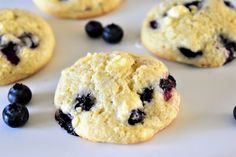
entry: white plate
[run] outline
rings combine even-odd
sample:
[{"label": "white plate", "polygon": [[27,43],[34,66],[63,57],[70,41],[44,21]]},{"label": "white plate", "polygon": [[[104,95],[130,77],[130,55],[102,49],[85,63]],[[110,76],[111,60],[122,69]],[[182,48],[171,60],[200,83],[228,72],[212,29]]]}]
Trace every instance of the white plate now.
[{"label": "white plate", "polygon": [[[21,0],[0,0],[0,8],[4,8],[9,7],[30,10],[44,17],[51,25],[55,33],[57,44],[54,57],[49,65],[37,74],[21,82],[30,86],[33,92],[33,99],[29,106],[30,118],[26,126],[18,129],[12,129],[5,125],[0,116],[0,157],[38,157],[53,156],[57,157],[92,156],[120,156],[134,157],[145,156],[152,157],[156,156],[203,157],[235,157],[236,133],[236,122],[233,118],[232,112],[236,102],[236,61],[221,68],[209,69],[201,69],[188,66],[163,60],[177,80],[177,86],[182,96],[181,110],[178,117],[173,124],[163,131],[159,133],[151,140],[141,144],[133,145],[120,145],[95,143],[79,138],[73,137],[68,134],[58,126],[54,119],[53,95],[60,75],[60,71],[74,63],[77,59],[83,56],[88,52],[120,50],[125,50],[140,53],[152,54],[139,45],[139,34],[142,21],[149,9],[159,1],[157,0],[128,0],[117,10],[105,16],[96,19],[100,21],[105,25],[113,22],[121,25],[125,32],[125,37],[121,44],[115,45],[111,45],[104,43],[102,39],[92,40],[87,37],[84,31],[84,26],[87,20],[65,20],[54,18],[43,13],[36,8],[31,1]],[[0,87],[0,112],[8,104],[7,97],[8,90],[11,86]]]}]

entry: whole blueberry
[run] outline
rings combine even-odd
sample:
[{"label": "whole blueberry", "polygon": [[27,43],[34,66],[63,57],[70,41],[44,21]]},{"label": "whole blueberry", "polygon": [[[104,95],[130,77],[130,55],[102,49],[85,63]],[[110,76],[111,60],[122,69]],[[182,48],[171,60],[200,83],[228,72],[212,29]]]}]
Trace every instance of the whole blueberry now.
[{"label": "whole blueberry", "polygon": [[15,103],[23,105],[25,105],[29,103],[32,97],[32,93],[30,89],[25,85],[17,83],[11,88],[10,89],[8,95],[8,99],[10,103]]},{"label": "whole blueberry", "polygon": [[145,112],[144,112],[140,109],[133,109],[131,112],[130,116],[128,120],[129,125],[135,125],[137,123],[143,123],[145,116],[146,115]]},{"label": "whole blueberry", "polygon": [[235,106],[233,111],[233,115],[236,121],[236,106]]},{"label": "whole blueberry", "polygon": [[97,38],[101,36],[103,31],[103,27],[101,23],[97,21],[91,21],[87,23],[85,27],[85,30],[88,36],[92,38]]},{"label": "whole blueberry", "polygon": [[5,107],[2,113],[2,117],[4,122],[9,126],[14,128],[23,126],[28,120],[29,118],[29,114],[28,110],[25,106],[13,103],[14,104],[11,104]]},{"label": "whole blueberry", "polygon": [[112,44],[119,43],[122,39],[124,34],[122,28],[119,26],[115,24],[111,24],[107,26],[103,29],[103,33],[102,36],[105,41]]}]

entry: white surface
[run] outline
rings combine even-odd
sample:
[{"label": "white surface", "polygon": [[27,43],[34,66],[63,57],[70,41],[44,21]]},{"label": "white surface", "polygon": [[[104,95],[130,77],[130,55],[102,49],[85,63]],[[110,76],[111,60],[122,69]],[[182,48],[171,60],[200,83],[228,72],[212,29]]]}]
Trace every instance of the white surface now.
[{"label": "white surface", "polygon": [[[215,69],[201,69],[188,66],[163,60],[166,64],[177,81],[177,87],[182,95],[181,110],[178,117],[173,124],[149,141],[141,144],[133,145],[121,145],[94,143],[80,138],[73,137],[68,134],[58,126],[54,119],[53,95],[62,69],[71,65],[79,58],[88,52],[101,51],[124,50],[149,54],[145,49],[137,44],[139,40],[139,33],[142,21],[147,12],[159,0],[128,0],[117,10],[106,16],[95,18],[105,24],[113,22],[121,25],[125,32],[125,37],[121,44],[115,45],[111,45],[104,43],[102,39],[92,40],[87,37],[84,31],[84,25],[88,20],[62,20],[47,15],[38,10],[31,1],[21,0],[0,0],[0,8],[12,7],[30,10],[44,17],[51,25],[55,33],[57,44],[54,57],[49,65],[37,74],[21,82],[30,86],[33,92],[33,99],[29,106],[30,118],[26,126],[18,129],[12,129],[5,125],[0,116],[0,157],[40,157],[53,156],[57,157],[94,156],[106,157],[104,156],[134,157],[145,156],[152,157],[156,156],[197,157],[235,157],[236,133],[236,122],[231,114],[236,103],[236,61],[221,68]],[[7,97],[7,93],[10,86],[0,87],[0,114],[5,106],[8,104]]]}]

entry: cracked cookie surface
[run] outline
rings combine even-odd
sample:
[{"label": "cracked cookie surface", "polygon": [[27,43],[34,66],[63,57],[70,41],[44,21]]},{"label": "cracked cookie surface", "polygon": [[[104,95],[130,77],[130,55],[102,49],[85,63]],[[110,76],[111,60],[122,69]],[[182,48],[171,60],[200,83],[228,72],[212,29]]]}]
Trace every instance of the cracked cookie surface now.
[{"label": "cracked cookie surface", "polygon": [[144,20],[141,32],[141,39],[143,44],[147,49],[161,57],[170,60],[184,63],[200,67],[218,67],[227,64],[236,58],[236,31],[234,28],[236,24],[236,10],[234,5],[231,1],[227,0],[176,0],[172,1],[168,0],[159,4],[150,11]]},{"label": "cracked cookie surface", "polygon": [[[180,97],[176,89],[176,80],[169,74],[168,70],[164,64],[158,60],[147,56],[123,52],[114,52],[112,53],[100,53],[90,54],[80,59],[72,66],[62,71],[61,77],[56,90],[54,102],[57,109],[70,117],[72,122],[68,124],[70,129],[68,132],[72,132],[81,137],[94,141],[99,142],[120,143],[125,144],[136,143],[148,140],[152,137],[159,131],[171,123],[176,117],[179,111]],[[74,130],[71,130],[71,124]]]},{"label": "cracked cookie surface", "polygon": [[27,77],[31,75],[36,72],[48,63],[52,56],[55,42],[53,33],[49,25],[40,17],[29,12],[17,9],[4,9],[0,11],[0,85],[6,85]]},{"label": "cracked cookie surface", "polygon": [[49,13],[58,17],[65,18],[78,18],[78,19],[94,17],[95,16],[99,16],[109,12],[117,8],[124,0],[33,0],[36,5],[43,10]]}]

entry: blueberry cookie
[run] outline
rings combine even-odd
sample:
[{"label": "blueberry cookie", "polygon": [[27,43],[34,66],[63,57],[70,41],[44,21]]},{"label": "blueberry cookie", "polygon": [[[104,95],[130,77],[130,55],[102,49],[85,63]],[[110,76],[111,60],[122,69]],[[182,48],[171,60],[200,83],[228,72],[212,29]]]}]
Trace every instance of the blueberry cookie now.
[{"label": "blueberry cookie", "polygon": [[48,24],[40,17],[26,11],[15,9],[5,9],[0,11],[0,85],[6,85],[27,77],[36,72],[48,63],[53,53],[54,45],[54,36],[52,31]]},{"label": "blueberry cookie", "polygon": [[77,18],[79,19],[92,17],[102,15],[115,9],[121,4],[123,0],[33,0],[38,7],[47,12],[55,16],[63,18],[73,18],[73,19]]},{"label": "blueberry cookie", "polygon": [[236,10],[234,5],[231,1],[217,0],[172,0],[170,1],[166,1],[153,8],[148,14],[143,23],[141,34],[141,38],[142,42],[147,49],[161,57],[167,59],[192,65],[199,67],[218,67],[226,64],[232,61],[236,56],[236,28],[235,30],[236,22]]},{"label": "blueberry cookie", "polygon": [[165,65],[159,61],[150,57],[121,52],[115,52],[113,53],[101,53],[89,54],[85,57],[80,59],[72,66],[63,71],[55,95],[55,105],[57,109],[55,117],[58,122],[68,133],[98,142],[103,142],[127,144],[136,143],[148,140],[156,133],[170,124],[176,117],[179,111],[180,97],[176,89],[176,82],[173,76],[170,75]]}]

